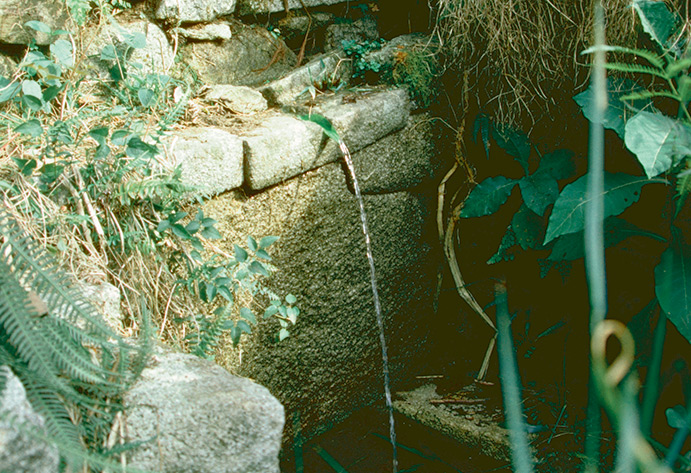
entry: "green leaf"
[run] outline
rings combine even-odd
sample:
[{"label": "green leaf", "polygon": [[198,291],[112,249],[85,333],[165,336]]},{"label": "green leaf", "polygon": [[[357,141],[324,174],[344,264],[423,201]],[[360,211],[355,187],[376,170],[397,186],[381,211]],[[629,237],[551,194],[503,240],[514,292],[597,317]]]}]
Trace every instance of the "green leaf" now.
[{"label": "green leaf", "polygon": [[330,120],[322,115],[315,113],[311,113],[308,115],[299,115],[299,118],[306,121],[310,121],[320,126],[323,130],[326,135],[335,142],[340,144],[341,140],[339,135]]},{"label": "green leaf", "polygon": [[54,43],[50,45],[50,51],[58,63],[66,67],[70,68],[74,66],[74,60],[72,42],[62,39],[57,39]]},{"label": "green leaf", "polygon": [[36,81],[30,80],[24,80],[22,83],[22,91],[25,96],[29,96],[37,98],[41,102],[43,95],[40,85]]},{"label": "green leaf", "polygon": [[151,104],[152,101],[155,96],[155,92],[147,88],[140,88],[138,91],[138,97],[140,102],[142,106],[147,107]]},{"label": "green leaf", "polygon": [[106,145],[106,141],[109,134],[109,127],[99,127],[93,129],[88,132],[89,136],[95,140],[98,144],[102,146]]},{"label": "green leaf", "polygon": [[252,252],[256,252],[258,248],[258,244],[254,238],[250,236],[247,236],[248,247],[249,247]]},{"label": "green leaf", "polygon": [[559,195],[559,187],[555,178],[544,172],[537,172],[532,175],[527,176],[523,178],[518,182],[525,205],[537,215],[542,216],[549,205],[553,204]]},{"label": "green leaf", "polygon": [[288,307],[286,311],[287,318],[289,319],[292,324],[296,324],[297,318],[300,312],[298,307]]},{"label": "green leaf", "polygon": [[270,246],[278,240],[280,238],[277,236],[266,236],[262,238],[261,238],[259,242],[259,248],[266,248]]},{"label": "green leaf", "polygon": [[655,269],[655,292],[661,307],[669,319],[677,328],[682,335],[691,343],[691,260],[689,248],[685,248],[682,252],[669,248],[662,254],[660,263]]},{"label": "green leaf", "polygon": [[52,29],[46,24],[40,21],[34,20],[32,20],[25,23],[24,26],[28,27],[38,32],[40,32],[46,34],[50,34],[52,33]]},{"label": "green leaf", "polygon": [[195,220],[192,220],[187,224],[185,228],[190,234],[194,234],[195,233],[199,230],[201,226],[199,222]]},{"label": "green leaf", "polygon": [[42,109],[44,104],[42,100],[33,96],[28,95],[24,95],[21,100],[24,105],[32,110],[32,111],[37,112]]},{"label": "green leaf", "polygon": [[545,222],[543,218],[529,209],[526,205],[522,205],[512,218],[511,226],[518,243],[524,250],[529,249],[538,249],[541,245],[542,236],[544,232]]},{"label": "green leaf", "polygon": [[104,46],[101,51],[100,60],[109,61],[117,61],[118,57],[117,51],[114,45],[110,44]]},{"label": "green leaf", "polygon": [[576,167],[574,161],[573,162],[574,154],[572,150],[560,149],[542,156],[536,173],[544,173],[551,176],[557,180],[565,179],[570,177],[575,173]]},{"label": "green leaf", "polygon": [[209,226],[210,227],[205,227],[201,230],[200,234],[205,238],[209,240],[214,240],[223,238],[221,236],[221,235],[217,229],[213,227]]},{"label": "green leaf", "polygon": [[43,129],[39,120],[37,119],[31,119],[13,128],[16,132],[34,137],[40,137],[43,133]]},{"label": "green leaf", "polygon": [[158,154],[158,148],[154,145],[149,144],[143,141],[138,136],[133,136],[128,140],[125,152],[126,152],[127,156],[134,158],[145,158],[153,156]]},{"label": "green leaf", "polygon": [[[603,117],[603,126],[616,132],[621,139],[625,139],[625,124],[627,116],[631,114],[625,103],[621,101],[621,97],[632,92],[644,90],[630,82],[608,79],[608,97],[607,108]],[[587,89],[572,98],[581,108],[583,115],[591,122],[595,112],[594,107],[594,102],[593,83]]]},{"label": "green leaf", "polygon": [[288,330],[285,328],[281,328],[279,331],[279,341],[283,341],[284,339],[288,338],[290,334]]},{"label": "green leaf", "polygon": [[628,149],[635,154],[645,171],[647,176],[651,178],[667,171],[678,162],[682,157],[691,155],[691,127],[679,121],[660,114],[642,111],[628,121],[625,128],[626,132],[625,143]]},{"label": "green leaf", "polygon": [[132,48],[137,49],[142,49],[146,47],[146,37],[143,33],[139,32],[132,32],[125,30],[121,30],[123,40],[126,44]]},{"label": "green leaf", "polygon": [[633,6],[638,15],[644,30],[656,42],[664,49],[675,25],[676,19],[664,2],[660,1],[640,0],[635,0]]},{"label": "green leaf", "polygon": [[0,103],[5,102],[11,99],[17,95],[21,89],[21,84],[17,82],[12,82],[4,78],[0,78]]},{"label": "green leaf", "polygon": [[[587,176],[584,176],[565,187],[555,203],[550,216],[544,243],[545,245],[559,236],[584,230],[585,210],[587,203],[592,197],[587,196]],[[639,199],[641,186],[652,182],[647,179],[641,177],[620,173],[615,174],[605,173],[604,178],[604,218],[619,214]]]},{"label": "green leaf", "polygon": [[508,127],[494,126],[493,129],[493,136],[498,145],[510,155],[516,158],[527,173],[528,164],[528,160],[531,150],[530,142],[527,134],[522,131],[513,129]]},{"label": "green leaf", "polygon": [[61,86],[53,86],[46,88],[43,92],[42,99],[45,103],[49,102],[55,98],[64,88],[65,86],[63,85]]},{"label": "green leaf", "polygon": [[233,296],[229,288],[225,286],[218,286],[218,293],[227,301],[231,303],[233,302]]},{"label": "green leaf", "polygon": [[256,318],[252,311],[248,308],[244,307],[240,309],[240,316],[247,320],[248,321],[253,324],[256,324],[257,322]]},{"label": "green leaf", "polygon": [[247,251],[235,244],[234,247],[234,251],[235,259],[239,262],[243,262],[247,261],[248,255]]},{"label": "green leaf", "polygon": [[257,261],[253,261],[250,265],[249,267],[250,271],[256,274],[261,274],[262,276],[269,277],[270,273],[267,270],[261,263]]},{"label": "green leaf", "polygon": [[30,176],[35,168],[37,167],[37,161],[34,159],[23,159],[12,157],[12,159],[18,167],[21,174],[25,176]]},{"label": "green leaf", "polygon": [[260,248],[255,254],[256,257],[269,261],[271,261],[272,258],[271,257],[265,250]]},{"label": "green leaf", "polygon": [[264,318],[267,318],[272,316],[279,312],[277,306],[272,304],[265,309],[264,314]]},{"label": "green leaf", "polygon": [[297,302],[297,298],[293,294],[289,294],[285,296],[285,301],[289,304],[294,304]]},{"label": "green leaf", "polygon": [[[250,334],[252,331],[250,326],[247,322],[243,320],[238,320],[237,325],[238,329],[242,332]],[[255,322],[256,324],[256,319]]]},{"label": "green leaf", "polygon": [[669,426],[675,429],[680,429],[684,428],[691,429],[691,417],[686,411],[682,405],[677,405],[672,408],[668,408],[665,412],[667,420]]},{"label": "green leaf", "polygon": [[507,200],[517,182],[504,176],[497,176],[486,179],[477,185],[471,192],[468,197],[459,215],[463,218],[479,217],[492,214],[498,210]]}]

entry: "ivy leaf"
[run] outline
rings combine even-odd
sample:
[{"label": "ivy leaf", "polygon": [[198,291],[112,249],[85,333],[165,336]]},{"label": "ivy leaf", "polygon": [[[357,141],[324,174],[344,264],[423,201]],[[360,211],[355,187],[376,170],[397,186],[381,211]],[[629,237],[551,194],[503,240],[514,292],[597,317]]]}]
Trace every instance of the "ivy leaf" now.
[{"label": "ivy leaf", "polygon": [[691,261],[690,252],[687,247],[682,251],[676,251],[669,247],[662,255],[660,264],[655,269],[655,292],[661,307],[669,319],[677,328],[682,335],[691,343]]},{"label": "ivy leaf", "polygon": [[559,195],[559,187],[557,181],[550,175],[544,172],[537,172],[532,175],[526,176],[518,182],[525,205],[537,215],[542,216],[549,205],[553,204]]},{"label": "ivy leaf", "polygon": [[507,200],[517,182],[504,176],[497,176],[486,179],[477,185],[471,192],[468,197],[459,215],[463,218],[479,217],[492,214],[498,210]]},{"label": "ivy leaf", "polygon": [[[551,213],[544,243],[545,245],[559,236],[583,230],[585,219],[585,210],[588,202],[592,197],[587,196],[587,176],[583,176],[565,187],[557,199]],[[615,174],[605,173],[604,178],[604,218],[619,214],[639,199],[641,186],[652,182],[647,179],[641,177],[620,173]]]},{"label": "ivy leaf", "polygon": [[660,114],[641,111],[627,122],[625,128],[625,143],[628,149],[635,154],[645,171],[647,176],[651,178],[667,171],[683,157],[691,154],[691,127],[679,121]]}]

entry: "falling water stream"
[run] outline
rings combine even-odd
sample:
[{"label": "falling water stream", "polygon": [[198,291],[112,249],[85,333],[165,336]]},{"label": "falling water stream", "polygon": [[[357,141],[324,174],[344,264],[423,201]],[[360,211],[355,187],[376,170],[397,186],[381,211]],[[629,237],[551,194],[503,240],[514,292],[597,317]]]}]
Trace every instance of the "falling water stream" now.
[{"label": "falling water stream", "polygon": [[343,155],[353,183],[354,192],[359,204],[362,229],[365,239],[367,256],[370,269],[370,277],[375,310],[379,331],[383,365],[384,385],[385,399],[389,417],[389,433],[393,451],[393,473],[398,473],[398,467],[396,439],[390,383],[389,367],[384,325],[376,279],[374,262],[371,245],[369,229],[368,229],[366,212],[364,207],[364,203],[350,153],[347,147],[343,141],[339,139],[339,146]]}]

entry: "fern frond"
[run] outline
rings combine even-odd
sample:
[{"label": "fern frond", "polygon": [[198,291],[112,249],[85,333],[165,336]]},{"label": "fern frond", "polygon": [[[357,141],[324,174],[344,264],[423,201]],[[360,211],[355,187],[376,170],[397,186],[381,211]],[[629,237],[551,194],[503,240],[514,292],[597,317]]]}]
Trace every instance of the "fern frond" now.
[{"label": "fern frond", "polygon": [[644,59],[654,66],[659,69],[664,69],[664,63],[662,58],[651,51],[645,49],[631,48],[619,46],[603,45],[599,45],[588,48],[580,54],[589,54],[600,51],[609,52],[616,52],[635,55]]},{"label": "fern frond", "polygon": [[677,101],[682,99],[677,95],[668,91],[663,91],[641,90],[620,96],[620,100],[645,100],[659,97],[663,97],[670,98]]},{"label": "fern frond", "polygon": [[157,133],[160,136],[168,130],[173,125],[179,122],[183,116],[187,107],[189,101],[192,95],[192,88],[188,87],[176,104],[168,110],[166,114],[159,121]]},{"label": "fern frond", "polygon": [[606,69],[611,70],[628,73],[633,73],[648,74],[656,76],[665,79],[669,78],[663,69],[643,65],[624,63],[606,63],[605,65]]}]

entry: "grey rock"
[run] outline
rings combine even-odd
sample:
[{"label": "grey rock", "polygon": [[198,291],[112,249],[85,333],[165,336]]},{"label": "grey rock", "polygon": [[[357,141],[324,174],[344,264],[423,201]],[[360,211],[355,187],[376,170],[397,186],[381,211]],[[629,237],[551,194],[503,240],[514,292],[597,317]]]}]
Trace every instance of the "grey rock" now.
[{"label": "grey rock", "polygon": [[[404,127],[407,123],[410,110],[410,103],[407,92],[403,89],[380,89],[364,93],[344,94],[338,94],[315,106],[315,111],[329,119],[352,154],[373,143],[387,135]],[[322,153],[332,156],[340,157],[340,151],[334,142],[329,142]]]},{"label": "grey rock", "polygon": [[295,65],[297,59],[295,55],[280,38],[275,38],[265,28],[248,26],[236,21],[230,23],[233,38],[220,42],[194,42],[186,44],[181,50],[183,60],[194,68],[199,74],[201,80],[207,84],[226,84],[256,86],[274,80],[286,73]]},{"label": "grey rock", "polygon": [[14,60],[7,56],[0,54],[0,76],[7,78],[11,77],[17,69],[17,64]]},{"label": "grey rock", "polygon": [[361,191],[366,194],[398,192],[413,188],[432,178],[435,174],[441,163],[437,162],[435,150],[435,128],[432,123],[431,117],[427,114],[410,116],[408,125],[403,129],[387,136],[354,154],[353,161]]},{"label": "grey rock", "polygon": [[[327,139],[318,125],[286,115],[276,115],[265,118],[262,124],[245,135],[246,174],[248,186],[255,191],[283,181],[306,171],[337,160],[342,156],[337,144]],[[355,152],[371,144],[385,136],[404,127],[407,123],[409,103],[407,93],[400,89],[374,91],[369,94],[362,95],[353,103],[343,103],[343,94],[338,94],[315,106],[314,110],[329,119],[347,145],[351,153]]]},{"label": "grey rock", "polygon": [[[269,13],[280,12],[285,11],[284,0],[238,0],[237,13],[241,15]],[[290,10],[298,9],[302,9],[304,3],[304,7],[309,8],[327,5],[332,5],[345,2],[348,0],[301,0],[288,0],[288,5]]]},{"label": "grey rock", "polygon": [[324,28],[335,21],[336,17],[334,14],[322,12],[314,12],[309,16],[300,14],[298,10],[293,14],[283,17],[277,22],[276,27],[280,30],[281,36],[286,38],[291,39],[297,36],[302,36],[306,34],[309,28],[310,35],[314,35],[318,31]]},{"label": "grey rock", "polygon": [[141,377],[125,396],[128,441],[145,441],[131,456],[129,464],[136,468],[166,473],[279,473],[278,454],[280,450],[284,416],[283,408],[267,389],[247,379],[234,376],[211,362],[189,354],[173,354],[154,355],[151,365],[144,370]]},{"label": "grey rock", "polygon": [[123,318],[121,308],[121,297],[120,290],[115,286],[109,283],[105,282],[98,284],[91,284],[79,281],[77,286],[85,300],[91,304],[103,317],[103,319],[108,325],[112,329],[117,333],[121,333],[123,329]]},{"label": "grey rock", "polygon": [[[142,72],[147,73],[167,74],[174,63],[174,51],[162,29],[155,24],[144,20],[136,20],[131,22],[113,23],[105,23],[101,30],[95,29],[87,33],[86,41],[90,45],[87,50],[87,54],[106,71],[110,65],[100,60],[101,51],[107,45],[113,44],[118,51],[124,52],[129,63],[138,63],[142,65]],[[147,40],[144,48],[136,49],[129,47],[124,40],[125,36],[136,33],[143,34]]]},{"label": "grey rock", "polygon": [[333,158],[320,153],[324,139],[322,129],[316,124],[286,115],[271,115],[264,119],[260,126],[250,131],[243,136],[245,147],[247,184],[252,189],[261,189],[283,181],[333,160]]},{"label": "grey rock", "polygon": [[[307,438],[356,409],[375,402],[383,406],[382,362],[376,318],[373,307],[369,272],[357,201],[349,189],[340,163],[330,163],[260,192],[247,195],[239,191],[228,192],[204,204],[204,214],[218,220],[217,227],[226,237],[222,243],[223,249],[232,253],[233,243],[245,245],[247,234],[256,237],[275,235],[281,237],[269,250],[277,270],[268,282],[270,289],[279,294],[295,294],[301,312],[288,338],[278,343],[273,342],[279,327],[276,321],[266,320],[258,324],[242,344],[242,355],[226,341],[215,358],[217,362],[268,387],[290,412],[300,411],[303,438]],[[430,194],[404,192],[365,196],[389,351],[394,388],[409,380],[409,373],[414,372],[433,316],[431,305],[435,289],[438,258],[431,250],[436,241],[433,218],[436,191]],[[284,448],[289,448],[292,432],[284,435]]]},{"label": "grey rock", "polygon": [[243,181],[243,143],[239,138],[221,129],[206,127],[199,128],[188,128],[178,131],[162,140],[166,157],[170,160],[168,164],[172,167],[181,166],[182,177],[182,183],[199,188],[203,193],[216,194],[241,186]]},{"label": "grey rock", "polygon": [[379,38],[378,26],[375,18],[370,16],[366,16],[348,23],[339,23],[331,25],[326,28],[325,41],[325,50],[341,49],[343,41],[349,40],[359,42],[375,40]]},{"label": "grey rock", "polygon": [[60,0],[0,0],[0,42],[12,44],[28,44],[32,38],[36,40],[37,44],[44,45],[52,43],[58,37],[37,32],[31,28],[24,26],[26,22],[33,20],[41,21],[54,31],[59,29],[68,30],[67,23],[69,19],[69,14],[64,1]]},{"label": "grey rock", "polygon": [[254,89],[244,86],[237,86],[226,84],[210,85],[204,96],[206,101],[213,103],[221,102],[229,109],[234,112],[244,114],[251,114],[267,110],[268,106],[267,102],[261,93]]},{"label": "grey rock", "polygon": [[380,49],[369,52],[362,58],[366,61],[376,62],[381,64],[387,68],[392,68],[397,54],[402,50],[414,49],[419,50],[427,50],[431,55],[438,50],[438,42],[429,36],[421,33],[413,33],[411,34],[398,36],[385,43]]},{"label": "grey rock", "polygon": [[351,62],[337,53],[331,53],[314,59],[303,66],[294,70],[282,78],[272,82],[261,88],[261,92],[271,105],[277,106],[288,105],[300,97],[307,98],[311,87],[322,90],[332,86],[335,87],[349,80],[351,73]]},{"label": "grey rock", "polygon": [[232,38],[232,32],[229,25],[226,23],[214,23],[212,24],[203,24],[193,28],[186,28],[178,27],[173,29],[172,31],[188,39],[200,41],[207,41],[226,40]]},{"label": "grey rock", "polygon": [[157,19],[162,20],[169,20],[180,21],[181,23],[200,22],[210,22],[221,16],[230,15],[235,11],[236,4],[236,0],[160,0],[155,13]]},{"label": "grey rock", "polygon": [[[7,366],[3,365],[0,369],[0,377],[4,377],[4,389],[0,395],[0,470],[4,473],[58,473],[59,457],[57,449],[54,445],[48,445],[39,441],[34,437],[26,433],[25,429],[35,429],[41,435],[46,435],[44,418],[35,412],[27,400],[25,388],[20,381]],[[17,424],[23,424],[21,429],[16,427]]]}]

